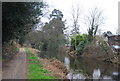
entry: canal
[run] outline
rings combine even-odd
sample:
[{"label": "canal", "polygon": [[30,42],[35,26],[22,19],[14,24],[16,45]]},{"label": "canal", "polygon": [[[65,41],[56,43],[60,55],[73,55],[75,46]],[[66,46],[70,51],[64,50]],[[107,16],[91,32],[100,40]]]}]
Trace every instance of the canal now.
[{"label": "canal", "polygon": [[58,49],[60,50],[55,51],[57,50],[51,51],[43,51],[40,53],[40,57],[45,58],[52,58],[54,57],[63,62],[64,62],[65,65],[68,70],[67,78],[73,80],[71,81],[76,81],[76,79],[80,79],[84,81],[86,79],[102,79],[99,81],[107,80],[108,78],[108,81],[118,81],[118,77],[119,73],[118,70],[119,66],[115,64],[103,62],[101,61],[99,61],[93,58],[87,58],[75,57],[71,57],[67,54],[66,50],[62,49]]}]

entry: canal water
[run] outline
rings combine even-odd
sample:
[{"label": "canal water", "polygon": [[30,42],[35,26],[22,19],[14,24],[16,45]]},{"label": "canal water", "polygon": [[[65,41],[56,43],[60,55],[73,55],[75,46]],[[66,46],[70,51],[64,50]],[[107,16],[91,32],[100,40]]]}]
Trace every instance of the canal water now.
[{"label": "canal water", "polygon": [[[65,56],[64,62],[66,66],[69,71],[69,74],[68,72],[67,76],[69,79],[83,79],[81,80],[90,79],[96,79],[94,80],[98,79],[102,79],[100,81],[104,80],[108,79],[106,80],[113,81],[119,81],[118,78],[118,73],[119,75],[118,68],[119,68],[118,65],[116,65],[114,64],[101,62],[94,59],[86,58],[79,58],[81,57],[77,58],[73,58],[68,56],[66,58]],[[76,80],[72,80],[74,81]]]},{"label": "canal water", "polygon": [[85,81],[87,79],[93,79],[91,80],[102,79],[99,81],[106,81],[104,80],[113,81],[119,81],[118,78],[119,78],[118,75],[119,75],[118,68],[119,68],[118,65],[115,64],[102,62],[92,58],[91,59],[89,58],[82,58],[78,57],[78,58],[71,57],[67,54],[66,53],[65,51],[61,50],[57,51],[44,51],[40,53],[40,57],[47,58],[52,58],[54,57],[58,59],[63,62],[64,62],[65,65],[69,72],[68,71],[67,78],[72,80],[73,81],[77,81],[77,79],[82,79],[80,80]]}]

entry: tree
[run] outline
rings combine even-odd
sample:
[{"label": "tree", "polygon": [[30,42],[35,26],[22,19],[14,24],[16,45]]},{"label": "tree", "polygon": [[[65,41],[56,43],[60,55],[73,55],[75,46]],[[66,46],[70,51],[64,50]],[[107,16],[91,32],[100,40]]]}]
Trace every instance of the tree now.
[{"label": "tree", "polygon": [[85,21],[89,28],[88,30],[88,34],[92,37],[96,35],[97,29],[98,31],[99,26],[103,24],[105,19],[104,19],[103,15],[103,11],[96,7],[97,8],[95,8],[89,12],[90,13],[86,16],[85,17]]},{"label": "tree", "polygon": [[38,23],[39,21],[39,17],[43,15],[43,10],[47,5],[43,2],[20,2],[22,3],[14,2],[3,2],[2,5],[2,26],[3,26],[2,30],[3,34],[2,33],[3,37],[2,35],[3,39],[2,37],[3,42],[9,41],[11,39],[20,39],[22,38],[21,42],[22,40],[23,42],[23,39],[26,33],[30,32],[34,27],[34,25]]},{"label": "tree", "polygon": [[[79,33],[79,26],[80,28],[79,22],[81,13],[81,9],[80,9],[79,5],[75,5],[77,6],[72,6],[71,15],[71,19],[73,23],[72,28],[73,26],[72,33],[76,38],[77,33],[78,35]],[[75,51],[77,47],[77,42],[75,38]]]},{"label": "tree", "polygon": [[58,18],[53,18],[55,19],[52,19],[49,23],[44,26],[42,31],[44,34],[46,43],[45,41],[44,44],[47,45],[47,49],[49,50],[53,50],[58,48],[59,46],[64,44],[64,38],[65,40],[63,32],[64,26],[64,22],[62,21]]},{"label": "tree", "polygon": [[[28,37],[27,35],[27,41],[32,42],[30,43],[35,43],[35,47],[39,46],[38,45],[42,47],[38,48],[38,49],[46,51],[44,50],[52,50],[52,51],[56,49],[57,51],[57,47],[58,48],[63,45],[64,45],[65,37],[64,36],[64,32],[63,31],[65,26],[63,20],[62,22],[62,18],[61,20],[59,15],[54,16],[56,15],[53,15],[52,20],[49,21],[49,23],[45,23],[45,25],[41,28],[43,29],[36,32],[33,32],[29,33]],[[61,14],[61,11],[60,12]]]},{"label": "tree", "polygon": [[72,33],[75,34],[79,34],[79,26],[80,28],[79,22],[81,13],[81,9],[80,9],[79,5],[75,5],[77,6],[72,6],[71,18],[73,19],[71,19],[73,23],[73,27],[72,25],[73,28]]},{"label": "tree", "polygon": [[50,15],[50,18],[54,17],[52,18],[57,18],[62,19],[63,17],[63,15],[61,11],[56,9],[54,9]]},{"label": "tree", "polygon": [[107,34],[112,34],[112,32],[111,31],[107,31]]}]

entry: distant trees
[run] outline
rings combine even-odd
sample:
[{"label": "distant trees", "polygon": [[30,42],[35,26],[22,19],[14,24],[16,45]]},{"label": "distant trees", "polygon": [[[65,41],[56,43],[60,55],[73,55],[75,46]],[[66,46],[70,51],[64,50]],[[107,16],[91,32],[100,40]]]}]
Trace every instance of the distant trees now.
[{"label": "distant trees", "polygon": [[94,42],[93,40],[95,35],[96,35],[97,32],[100,25],[101,26],[103,24],[105,19],[104,19],[103,15],[103,11],[98,8],[97,7],[90,11],[85,17],[85,24],[89,27],[88,32],[88,34],[79,34],[78,30],[79,32],[79,26],[80,26],[78,22],[79,22],[80,18],[80,16],[81,12],[79,11],[81,11],[79,7],[74,9],[74,6],[72,10],[73,10],[72,16],[73,20],[72,19],[73,23],[73,27],[74,27],[72,31],[74,31],[74,34],[72,38],[71,36],[71,43],[72,47],[71,45],[71,51],[74,50],[76,51],[78,55],[81,54],[82,54],[82,51],[83,53],[85,47],[90,44]]},{"label": "distant trees", "polygon": [[45,39],[44,41],[47,41],[43,43],[46,44],[47,44],[47,49],[50,50],[57,49],[60,45],[64,44],[64,35],[63,31],[64,25],[63,21],[59,20],[61,19],[55,18],[53,19],[49,22],[49,23],[44,26],[42,32],[44,33]]},{"label": "distant trees", "polygon": [[112,32],[111,31],[107,31],[107,34],[112,34]]},{"label": "distant trees", "polygon": [[[34,42],[36,45],[36,47],[39,46],[41,47],[37,49],[44,50],[54,50],[58,48],[63,46],[65,41],[64,32],[63,33],[64,29],[65,26],[64,23],[62,20],[63,15],[61,11],[56,9],[54,9],[50,15],[51,19],[50,19],[49,23],[45,23],[45,25],[43,26],[41,31],[32,32],[34,33],[34,37],[31,36],[33,36],[32,34],[27,37],[27,39],[30,39],[29,37],[31,37],[34,41]],[[29,41],[31,40],[27,40]],[[33,42],[32,40],[31,42]]]},{"label": "distant trees", "polygon": [[24,40],[23,39],[26,33],[30,32],[34,27],[34,25],[38,23],[39,21],[40,16],[44,15],[43,14],[43,10],[47,5],[43,2],[19,2],[21,3],[15,2],[3,2],[2,5],[2,27],[3,25],[2,31],[3,39],[2,37],[3,42],[9,41],[11,39],[20,39],[20,41],[22,44]]},{"label": "distant trees", "polygon": [[85,21],[89,28],[88,31],[88,33],[92,38],[95,34],[96,36],[97,29],[98,31],[99,26],[103,24],[105,19],[103,16],[103,11],[96,7],[97,8],[95,8],[89,12],[90,13],[86,16],[85,17]]},{"label": "distant trees", "polygon": [[105,37],[109,35],[112,35],[112,32],[110,31],[106,31],[108,32],[104,32],[103,34]]},{"label": "distant trees", "polygon": [[54,17],[52,18],[57,18],[62,19],[63,17],[63,15],[61,11],[56,9],[54,9],[50,15],[50,18]]},{"label": "distant trees", "polygon": [[44,44],[45,45],[47,46],[43,46],[47,48],[47,50],[53,50],[58,48],[63,45],[64,45],[65,38],[64,37],[64,32],[63,31],[65,27],[63,20],[62,22],[63,15],[61,11],[56,9],[54,9],[50,15],[51,20],[50,21],[49,23],[45,23],[47,24],[43,27],[42,31],[44,34],[46,43],[45,41]]}]

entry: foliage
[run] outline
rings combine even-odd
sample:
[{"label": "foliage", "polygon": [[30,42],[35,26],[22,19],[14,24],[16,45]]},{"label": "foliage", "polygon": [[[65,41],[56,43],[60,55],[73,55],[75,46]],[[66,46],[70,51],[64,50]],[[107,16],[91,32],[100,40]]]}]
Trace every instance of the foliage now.
[{"label": "foliage", "polygon": [[112,32],[111,31],[107,31],[107,34],[112,34]]},{"label": "foliage", "polygon": [[70,37],[71,39],[71,45],[74,47],[75,46],[75,39],[77,43],[76,44],[77,45],[79,45],[80,41],[87,42],[88,40],[88,35],[86,34],[82,34],[84,35],[77,34],[77,36],[75,37]]},{"label": "foliage", "polygon": [[93,40],[93,32],[94,28],[92,27],[93,28],[89,28],[88,32],[89,36],[88,38],[90,42],[91,41]]},{"label": "foliage", "polygon": [[101,41],[101,45],[105,52],[108,52],[109,48],[106,42],[105,41]]},{"label": "foliage", "polygon": [[77,53],[81,54],[83,51],[85,45],[84,41],[80,41],[78,45],[76,50],[77,52]]},{"label": "foliage", "polygon": [[46,44],[45,48],[48,50],[53,50],[58,48],[62,45],[64,45],[65,39],[63,31],[64,31],[65,26],[63,20],[62,22],[63,15],[61,11],[59,10],[54,9],[50,15],[52,17],[53,15],[53,19],[51,20],[50,21],[50,22],[43,27],[42,31],[44,35],[44,37],[42,41],[45,46]]},{"label": "foliage", "polygon": [[54,9],[50,15],[51,19],[53,16],[53,18],[57,18],[62,19],[63,17],[63,15],[61,11],[56,9]]},{"label": "foliage", "polygon": [[76,50],[78,53],[82,53],[83,50],[85,45],[88,41],[88,37],[90,37],[86,34],[82,34],[82,35],[79,34],[75,37],[71,37],[71,41],[72,49],[75,50],[75,40],[76,40],[76,44],[77,48]]},{"label": "foliage", "polygon": [[3,60],[7,60],[11,59],[14,55],[18,54],[19,50],[19,48],[17,48],[14,44],[13,46],[13,42],[12,44],[9,40],[9,42],[5,42],[3,46],[2,47],[3,51],[2,49],[2,56]]},{"label": "foliage", "polygon": [[108,32],[104,32],[103,34],[105,37],[109,35],[112,35],[112,32],[110,31],[106,31]]},{"label": "foliage", "polygon": [[[29,43],[34,44],[34,47],[41,50],[45,51],[46,50],[53,50],[58,48],[64,45],[65,41],[64,32],[63,33],[64,29],[65,26],[63,21],[62,20],[62,19],[59,18],[58,14],[57,12],[57,17],[55,17],[43,26],[41,31],[36,31],[29,33],[30,34],[26,36],[27,41],[26,39],[26,41],[31,42]],[[60,13],[61,15],[61,10]]]},{"label": "foliage", "polygon": [[[2,30],[3,34],[3,39],[2,37],[3,42],[7,41],[11,39],[19,39],[24,38],[24,35],[33,29],[34,25],[38,23],[39,20],[38,16],[39,17],[43,15],[43,10],[46,6],[47,5],[43,2],[20,2],[22,3],[14,2],[3,2],[2,5],[2,26],[3,26]],[[22,39],[22,41],[25,41],[23,39]],[[22,43],[24,42],[22,42],[20,42]]]}]

